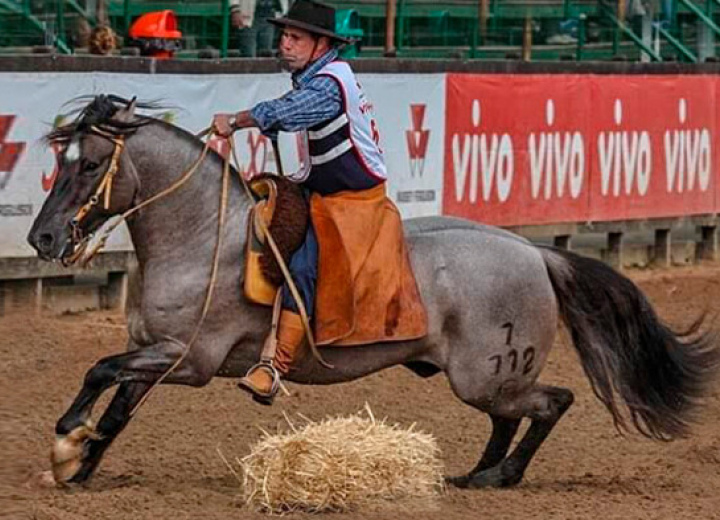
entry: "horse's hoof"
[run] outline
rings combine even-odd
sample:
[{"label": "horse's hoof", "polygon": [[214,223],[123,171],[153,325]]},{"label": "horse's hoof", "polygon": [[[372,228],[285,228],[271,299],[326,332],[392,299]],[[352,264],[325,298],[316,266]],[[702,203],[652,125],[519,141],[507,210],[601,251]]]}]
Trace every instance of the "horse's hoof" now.
[{"label": "horse's hoof", "polygon": [[35,474],[31,477],[24,483],[24,487],[28,489],[39,489],[54,488],[58,486],[53,476],[52,471],[48,470]]},{"label": "horse's hoof", "polygon": [[489,469],[478,472],[471,476],[468,480],[468,484],[466,487],[474,489],[486,488],[490,487],[497,488],[502,488],[511,487],[518,484],[522,479],[523,475],[510,472],[500,463],[499,465]]},{"label": "horse's hoof", "polygon": [[80,471],[85,453],[85,444],[88,439],[98,439],[99,437],[90,425],[82,425],[72,430],[69,434],[57,437],[51,452],[52,475],[56,483],[62,485],[66,484]]},{"label": "horse's hoof", "polygon": [[79,471],[82,465],[83,449],[83,443],[77,443],[71,440],[66,436],[63,436],[56,439],[55,443],[51,452],[51,456],[52,474],[57,484],[65,484],[71,480]]},{"label": "horse's hoof", "polygon": [[40,487],[49,488],[56,487],[57,483],[52,472],[53,471],[43,471],[38,477],[38,483]]},{"label": "horse's hoof", "polygon": [[462,489],[465,489],[469,487],[470,477],[466,475],[464,476],[445,477],[445,481],[447,485]]}]

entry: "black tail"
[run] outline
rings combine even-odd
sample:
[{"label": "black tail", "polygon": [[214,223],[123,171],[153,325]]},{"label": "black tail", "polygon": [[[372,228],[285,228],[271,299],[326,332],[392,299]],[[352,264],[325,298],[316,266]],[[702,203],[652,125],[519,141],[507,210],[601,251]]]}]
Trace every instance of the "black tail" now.
[{"label": "black tail", "polygon": [[602,262],[555,248],[540,247],[558,301],[560,313],[570,333],[594,392],[610,411],[618,429],[628,429],[619,400],[626,405],[633,423],[639,432],[649,437],[667,440],[686,434],[696,403],[706,393],[707,385],[716,373],[720,357],[711,335],[699,332],[702,317],[687,331],[680,333],[674,332],[660,321],[647,299],[634,283]]}]

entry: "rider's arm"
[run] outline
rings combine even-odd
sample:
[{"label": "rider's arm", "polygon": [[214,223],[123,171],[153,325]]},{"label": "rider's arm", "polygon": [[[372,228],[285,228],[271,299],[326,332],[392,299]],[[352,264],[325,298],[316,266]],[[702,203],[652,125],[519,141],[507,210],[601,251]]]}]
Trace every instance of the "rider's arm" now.
[{"label": "rider's arm", "polygon": [[254,127],[258,126],[256,122],[252,116],[249,110],[241,111],[235,114],[232,123],[232,127],[235,129]]},{"label": "rider's arm", "polygon": [[333,79],[327,76],[316,76],[300,89],[291,91],[277,99],[258,103],[250,112],[249,116],[258,127],[265,133],[271,133],[279,131],[295,131],[304,130],[337,117],[342,112],[342,95],[339,84]]}]

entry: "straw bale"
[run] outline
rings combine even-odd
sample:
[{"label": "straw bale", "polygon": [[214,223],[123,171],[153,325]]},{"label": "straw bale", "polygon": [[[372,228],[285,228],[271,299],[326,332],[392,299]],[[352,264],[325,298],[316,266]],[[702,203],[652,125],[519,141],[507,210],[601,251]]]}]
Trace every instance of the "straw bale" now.
[{"label": "straw bale", "polygon": [[251,448],[251,453],[240,461],[243,472],[244,499],[251,508],[272,513],[295,511],[318,512],[343,512],[376,502],[404,499],[432,499],[444,490],[443,469],[437,444],[432,435],[414,430],[414,424],[408,428],[376,421],[368,407],[366,413],[345,417],[328,418],[318,423],[310,421],[302,427],[296,427],[288,420],[290,431],[273,435],[268,434]]}]

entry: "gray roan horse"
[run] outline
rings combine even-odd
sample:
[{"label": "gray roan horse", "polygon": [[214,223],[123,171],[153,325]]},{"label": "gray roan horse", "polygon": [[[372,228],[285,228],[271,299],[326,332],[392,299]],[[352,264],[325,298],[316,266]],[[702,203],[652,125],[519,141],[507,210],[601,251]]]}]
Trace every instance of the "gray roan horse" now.
[{"label": "gray roan horse", "polygon": [[[621,428],[631,422],[638,431],[651,438],[670,439],[687,433],[690,415],[714,373],[718,356],[707,335],[693,330],[678,335],[662,324],[641,291],[630,281],[601,262],[556,249],[535,246],[509,232],[457,219],[434,217],[407,220],[404,227],[414,270],[428,314],[429,334],[421,340],[346,348],[319,348],[330,369],[308,354],[288,378],[302,384],[331,384],[353,380],[395,365],[403,365],[424,378],[444,371],[457,398],[490,416],[494,429],[478,464],[465,476],[448,479],[459,487],[508,486],[519,483],[533,455],[574,400],[571,390],[536,383],[556,335],[559,317],[564,321],[594,391]],[[128,223],[137,256],[142,285],[139,305],[129,310],[127,352],[102,359],[87,372],[81,391],[56,426],[57,443],[72,441],[79,449],[71,470],[54,472],[60,481],[85,482],[92,475],[107,448],[129,421],[130,412],[157,379],[180,358],[199,318],[209,277],[216,239],[222,159],[213,152],[182,188],[135,214]],[[83,234],[96,229],[102,222],[168,187],[199,157],[203,143],[186,131],[156,119],[135,114],[136,103],[103,94],[87,104],[74,122],[49,134],[48,139],[65,142],[59,176],[27,238],[44,260],[61,260],[73,251],[78,234],[70,223],[80,207],[89,200],[108,167],[115,147],[108,134],[125,136],[108,211],[97,205],[83,222]],[[204,386],[215,376],[240,377],[257,360],[270,323],[270,309],[248,303],[241,294],[242,254],[249,204],[236,177],[231,187],[227,223],[215,296],[200,335],[190,353],[163,383]],[[87,422],[99,395],[116,384],[118,391],[91,432]],[[509,455],[511,443],[523,418],[532,420],[529,429]]]}]

